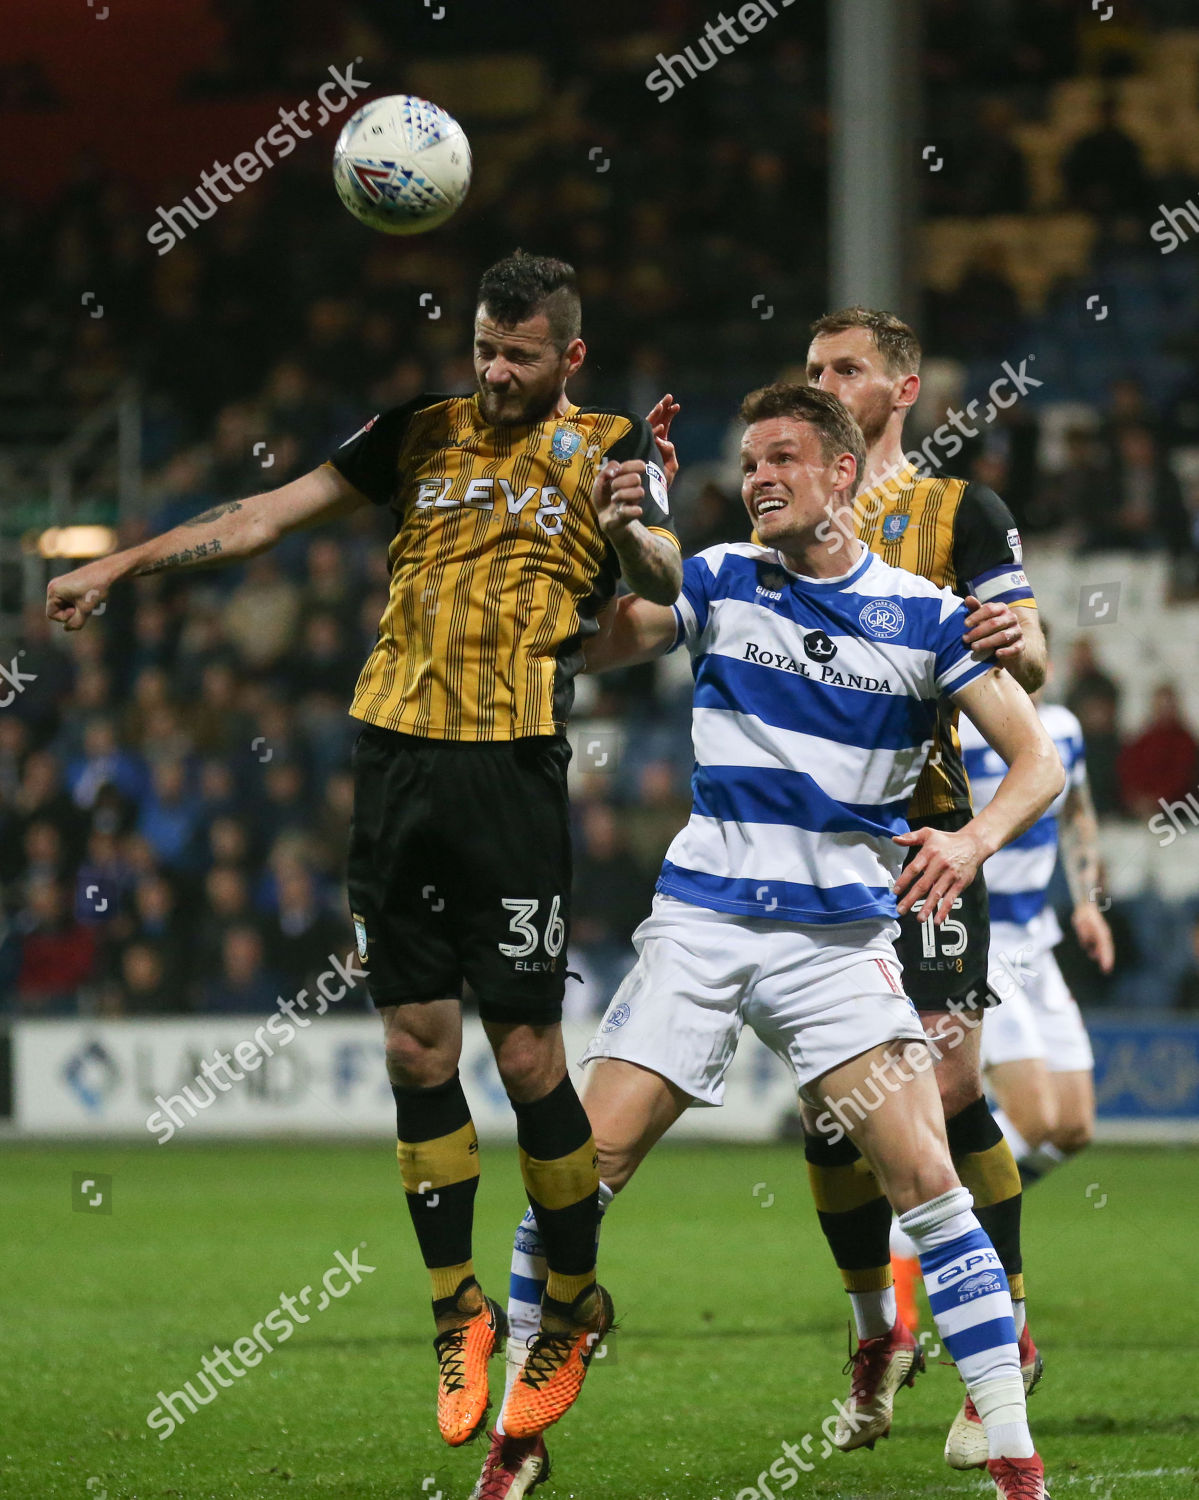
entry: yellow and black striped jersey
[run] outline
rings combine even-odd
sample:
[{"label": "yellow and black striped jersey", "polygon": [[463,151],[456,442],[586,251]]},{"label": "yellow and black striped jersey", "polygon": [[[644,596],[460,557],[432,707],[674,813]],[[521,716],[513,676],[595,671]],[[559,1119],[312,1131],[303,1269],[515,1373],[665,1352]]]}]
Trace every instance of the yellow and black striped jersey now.
[{"label": "yellow and black striped jersey", "polygon": [[360,675],[349,712],[371,724],[432,739],[487,741],[563,733],[573,699],[573,679],[582,665],[582,644],[597,628],[594,617],[614,593],[620,571],[617,555],[599,527],[590,496],[595,474],[606,459],[645,459],[647,481],[642,520],[651,530],[674,538],[658,451],[646,421],[619,411],[575,406],[534,424],[496,426],[485,421],[476,397],[428,395],[376,416],[328,461],[373,503],[390,507],[396,520],[389,552],[390,588],[376,643]]},{"label": "yellow and black striped jersey", "polygon": [[[1013,516],[999,496],[983,485],[958,478],[922,476],[910,462],[895,476],[859,493],[853,504],[859,538],[888,564],[915,572],[941,587],[949,587],[962,598],[971,593],[984,603],[994,600],[1035,608],[1035,599],[1022,566],[1022,544]],[[936,738],[909,808],[909,821],[915,822],[949,812],[970,810],[969,790],[956,729],[958,711],[945,699],[939,705]]]}]

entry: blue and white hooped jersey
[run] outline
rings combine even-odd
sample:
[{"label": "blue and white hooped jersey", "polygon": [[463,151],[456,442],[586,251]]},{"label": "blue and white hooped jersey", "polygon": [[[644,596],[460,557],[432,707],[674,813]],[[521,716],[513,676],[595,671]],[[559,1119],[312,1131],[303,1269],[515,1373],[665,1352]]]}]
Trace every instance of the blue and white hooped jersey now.
[{"label": "blue and white hooped jersey", "polygon": [[[1063,705],[1041,703],[1036,711],[1057,748],[1066,772],[1066,786],[1043,815],[1028,830],[992,855],[984,867],[992,922],[1024,926],[1041,917],[1046,908],[1047,891],[1055,868],[1058,845],[1058,819],[1070,789],[1085,784],[1085,760],[1082,730],[1077,718]],[[1000,756],[989,747],[979,731],[964,716],[958,730],[975,812],[987,806],[1008,769]],[[1060,931],[1053,922],[1054,931],[1045,933],[1047,947],[1060,940]]]},{"label": "blue and white hooped jersey", "polygon": [[693,806],[689,821],[668,850],[656,889],[679,899],[735,914],[822,925],[896,917],[893,883],[906,853],[891,837],[907,830],[906,810],[933,738],[938,696],[959,690],[991,668],[962,644],[967,610],[953,593],[864,551],[847,574],[822,581],[790,573],[776,551],[751,542],[712,547],[685,562],[682,595],[674,607],[680,645],[685,641],[693,656]]}]

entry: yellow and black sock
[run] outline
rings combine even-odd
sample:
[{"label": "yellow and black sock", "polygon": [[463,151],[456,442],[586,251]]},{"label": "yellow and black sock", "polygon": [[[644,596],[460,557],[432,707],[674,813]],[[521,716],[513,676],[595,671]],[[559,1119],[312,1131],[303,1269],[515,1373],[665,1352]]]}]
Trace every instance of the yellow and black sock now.
[{"label": "yellow and black sock", "polygon": [[950,1151],[961,1182],[973,1195],[975,1213],[997,1252],[1008,1279],[1013,1302],[1022,1302],[1025,1296],[1020,1236],[1022,1187],[1019,1168],[1010,1147],[984,1099],[980,1097],[947,1121],[947,1134]]},{"label": "yellow and black sock", "polygon": [[805,1151],[811,1188],[821,1226],[847,1290],[850,1294],[882,1292],[892,1285],[889,1240],[892,1210],[871,1168],[847,1136],[833,1144],[824,1135],[805,1133]]},{"label": "yellow and black sock", "polygon": [[466,1283],[474,1283],[472,1252],[473,1209],[479,1174],[477,1137],[457,1071],[448,1082],[428,1089],[392,1086],[397,1108],[398,1158],[407,1202],[424,1261],[430,1273],[435,1318],[451,1317]]},{"label": "yellow and black sock", "polygon": [[516,1117],[522,1177],[543,1244],[547,1269],[545,1302],[568,1305],[595,1283],[599,1177],[597,1151],[588,1118],[568,1075],[546,1096],[529,1104],[511,1100]]}]

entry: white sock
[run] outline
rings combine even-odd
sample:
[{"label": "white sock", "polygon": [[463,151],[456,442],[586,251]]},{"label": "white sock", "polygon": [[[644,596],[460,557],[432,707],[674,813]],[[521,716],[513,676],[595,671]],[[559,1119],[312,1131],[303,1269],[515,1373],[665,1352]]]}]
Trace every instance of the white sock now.
[{"label": "white sock", "polygon": [[999,1258],[972,1210],[971,1194],[959,1186],[901,1215],[901,1225],[917,1246],[931,1309],[944,1346],[954,1360],[987,1431],[990,1457],[1030,1457],[1034,1451],[1028,1430],[1013,1308],[1007,1281]]},{"label": "white sock", "polygon": [[902,1227],[897,1218],[893,1218],[890,1233],[890,1250],[893,1257],[900,1259],[913,1259],[918,1258],[918,1251],[912,1239]]},{"label": "white sock", "polygon": [[853,1313],[856,1335],[860,1341],[880,1337],[890,1332],[897,1319],[896,1293],[893,1286],[880,1291],[862,1293],[849,1292]]},{"label": "white sock", "polygon": [[977,1384],[970,1393],[986,1431],[990,1458],[1030,1458],[1035,1452],[1026,1417],[1025,1396],[1022,1379],[1011,1375]]},{"label": "white sock", "polygon": [[992,1112],[994,1117],[1010,1147],[1013,1155],[1018,1163],[1032,1154],[1032,1149],[1028,1143],[1003,1110],[996,1107]]},{"label": "white sock", "polygon": [[1013,1300],[1013,1316],[1018,1341],[1023,1335],[1026,1324],[1026,1303],[1023,1298],[1018,1301]]}]

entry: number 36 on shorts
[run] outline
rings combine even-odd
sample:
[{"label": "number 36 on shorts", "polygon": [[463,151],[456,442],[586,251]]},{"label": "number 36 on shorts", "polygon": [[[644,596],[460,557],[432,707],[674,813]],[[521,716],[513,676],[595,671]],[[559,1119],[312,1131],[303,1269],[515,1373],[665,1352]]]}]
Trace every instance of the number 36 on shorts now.
[{"label": "number 36 on shorts", "polygon": [[560,915],[561,896],[554,895],[542,927],[540,914],[541,902],[538,898],[502,898],[502,905],[510,913],[509,926],[514,941],[498,943],[499,951],[508,958],[521,959],[533,956],[541,945],[546,956],[552,959],[559,955],[564,945],[566,933],[565,924]]}]

